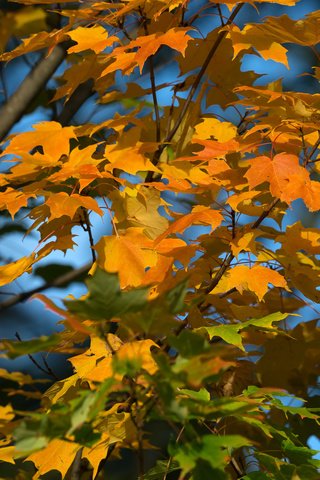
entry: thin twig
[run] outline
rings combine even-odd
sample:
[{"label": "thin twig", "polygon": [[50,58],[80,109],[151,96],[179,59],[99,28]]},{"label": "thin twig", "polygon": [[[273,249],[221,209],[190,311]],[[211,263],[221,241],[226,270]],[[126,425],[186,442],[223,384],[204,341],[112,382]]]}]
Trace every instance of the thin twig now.
[{"label": "thin twig", "polygon": [[[157,96],[157,92],[155,78],[154,66],[153,55],[149,56],[149,72],[151,87],[153,102],[155,114],[156,124],[156,142],[160,142],[161,129],[160,118],[159,108]],[[148,27],[146,21],[146,19],[140,6],[139,10],[143,24],[145,35],[149,35]]]},{"label": "thin twig", "polygon": [[[168,143],[170,143],[182,122],[188,110],[192,100],[201,81],[216,51],[225,37],[227,33],[227,29],[223,29],[225,30],[220,31],[200,70],[193,83],[189,92],[188,96],[180,113],[174,125],[165,138],[159,146],[153,157],[152,162],[156,166],[163,151],[166,147]],[[241,3],[236,6],[225,25],[226,26],[231,24],[243,6],[245,4]],[[152,176],[148,175],[145,181],[152,181]]]},{"label": "thin twig", "polygon": [[307,163],[314,163],[318,160],[311,160],[312,157],[318,148],[319,148],[320,144],[320,130],[318,133],[318,139],[314,146],[313,147],[309,155],[308,156]]},{"label": "thin twig", "polygon": [[0,303],[0,311],[7,309],[19,303],[22,303],[35,294],[39,293],[53,287],[59,287],[76,280],[78,278],[89,271],[92,265],[93,264],[89,263],[79,268],[58,277],[51,282],[46,283],[40,286],[18,294]]},{"label": "thin twig", "polygon": [[[228,268],[235,257],[232,253],[228,253],[224,261],[214,277],[204,291],[207,294],[211,292],[218,284],[223,275]],[[270,205],[251,226],[252,230],[256,229],[262,222],[270,213],[280,200],[277,197]],[[202,305],[203,301],[199,304]]]},{"label": "thin twig", "polygon": [[[220,31],[214,44],[208,54],[197,76],[194,81],[187,98],[183,108],[175,124],[164,141],[163,144],[171,141],[178,129],[180,125],[186,114],[190,104],[201,81],[203,76],[213,57],[216,51],[227,34],[227,30]],[[245,4],[241,3],[236,6],[234,10],[231,14],[225,25],[230,25],[233,21],[243,6]],[[164,144],[163,148],[166,146]]]},{"label": "thin twig", "polygon": [[[27,354],[28,357],[35,366],[41,371],[47,375],[48,375],[52,377],[56,380],[60,380],[59,379],[48,365],[43,356],[42,359],[43,361],[44,359],[44,363],[47,369],[43,368],[34,357],[33,355],[29,354]],[[17,332],[16,331],[15,335],[17,339],[21,342],[23,342],[19,333]]]},{"label": "thin twig", "polygon": [[86,208],[82,207],[81,208],[84,217],[84,221],[85,225],[81,221],[81,225],[84,231],[86,231],[88,234],[91,251],[91,252],[93,263],[95,263],[96,259],[96,254],[94,248],[94,242],[91,225],[88,211]]},{"label": "thin twig", "polygon": [[[163,480],[166,480],[168,475],[173,458],[171,455],[167,463],[166,470],[164,474]],[[179,443],[181,437],[184,431],[185,427],[183,426],[179,432],[178,434],[175,442],[176,444]]]}]

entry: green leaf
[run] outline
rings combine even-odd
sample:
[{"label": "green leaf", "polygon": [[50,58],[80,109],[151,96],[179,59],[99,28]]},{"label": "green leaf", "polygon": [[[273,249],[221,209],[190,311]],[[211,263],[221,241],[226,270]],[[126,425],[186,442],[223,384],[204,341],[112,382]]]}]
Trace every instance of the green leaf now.
[{"label": "green leaf", "polygon": [[290,440],[286,440],[282,442],[282,447],[284,454],[293,464],[298,465],[305,464],[309,464],[318,468],[320,467],[320,460],[317,460],[312,457],[320,452],[311,449],[307,447],[299,446],[294,445]]},{"label": "green leaf", "polygon": [[48,351],[52,347],[57,345],[61,340],[60,336],[58,334],[54,334],[49,336],[42,336],[38,338],[33,340],[21,341],[12,341],[6,340],[2,341],[2,345],[6,351],[6,356],[10,358],[14,358],[18,357],[22,355],[33,354],[39,352]]},{"label": "green leaf", "polygon": [[121,291],[117,274],[110,274],[98,268],[93,276],[87,281],[88,291],[88,296],[83,300],[68,300],[64,302],[68,309],[72,312],[84,318],[94,320],[109,320],[115,317],[120,316],[128,312],[135,312],[140,310],[146,305],[147,301],[148,288],[135,289],[128,291]]},{"label": "green leaf", "polygon": [[179,465],[176,461],[162,460],[158,460],[155,466],[148,471],[144,476],[143,474],[143,479],[140,475],[139,480],[163,480],[165,474],[169,475],[172,472],[178,471],[180,469]]},{"label": "green leaf", "polygon": [[101,437],[101,433],[99,432],[95,432],[92,427],[89,423],[84,423],[84,424],[77,428],[73,433],[75,442],[87,447],[91,447],[95,445],[97,443]]},{"label": "green leaf", "polygon": [[185,308],[184,300],[187,292],[187,280],[184,280],[184,281],[180,283],[171,290],[165,294],[165,300],[168,306],[169,311],[173,314],[176,314],[182,312]]},{"label": "green leaf", "polygon": [[209,347],[208,343],[204,337],[192,331],[188,330],[183,330],[179,336],[175,336],[171,335],[168,339],[169,346],[170,345],[181,354],[181,356],[186,358],[193,357],[204,352]]},{"label": "green leaf", "polygon": [[210,401],[210,393],[204,388],[203,388],[198,391],[186,389],[179,389],[179,393],[182,394],[186,395],[190,398],[194,400],[204,402],[206,403]]},{"label": "green leaf", "polygon": [[205,435],[198,440],[180,445],[174,445],[169,448],[171,453],[180,465],[184,475],[195,468],[199,459],[206,461],[215,469],[222,469],[228,464],[232,449],[237,449],[245,446],[249,446],[253,443],[251,441],[239,435],[227,435],[223,436]]},{"label": "green leaf", "polygon": [[[34,269],[34,274],[42,277],[45,282],[49,283],[53,281],[54,279],[66,274],[74,270],[74,267],[70,265],[66,265],[54,263],[42,266],[41,266]],[[83,282],[86,276],[84,273],[82,277],[78,277],[73,281],[79,282]],[[54,288],[61,288],[63,289],[67,286],[64,284]]]},{"label": "green leaf", "polygon": [[274,479],[276,478],[272,475],[271,474],[257,471],[253,472],[252,472],[242,477],[242,480],[269,480]]},{"label": "green leaf", "polygon": [[196,330],[201,330],[205,329],[208,334],[209,334],[210,340],[214,337],[218,337],[222,338],[225,342],[233,345],[239,348],[244,351],[246,351],[242,343],[242,338],[239,332],[252,326],[257,327],[264,330],[272,329],[274,332],[273,322],[278,322],[283,320],[290,315],[286,313],[277,312],[261,318],[255,319],[251,319],[247,321],[241,323],[228,325],[220,325],[208,327],[202,327]]}]

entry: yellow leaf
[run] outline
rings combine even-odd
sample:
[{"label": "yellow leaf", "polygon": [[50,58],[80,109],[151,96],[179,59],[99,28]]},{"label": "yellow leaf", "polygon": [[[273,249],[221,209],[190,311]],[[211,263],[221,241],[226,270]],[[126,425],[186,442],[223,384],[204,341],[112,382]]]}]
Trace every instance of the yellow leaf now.
[{"label": "yellow leaf", "polygon": [[28,456],[25,461],[32,461],[38,470],[36,474],[32,478],[36,480],[51,470],[58,470],[64,478],[69,468],[73,462],[76,454],[80,447],[78,444],[59,439],[52,439],[45,448]]},{"label": "yellow leaf", "polygon": [[70,398],[72,398],[72,394],[76,391],[76,386],[79,380],[79,376],[76,374],[70,376],[63,380],[56,382],[43,394],[43,398],[49,400],[51,404],[56,404],[59,399],[64,398],[68,401],[68,393]]},{"label": "yellow leaf", "polygon": [[70,217],[72,219],[79,207],[83,207],[89,210],[92,210],[102,217],[103,211],[99,207],[95,199],[89,197],[76,194],[69,195],[65,192],[61,192],[56,194],[51,194],[47,201],[46,200],[46,205],[49,206],[51,214],[50,215],[50,219],[59,218],[65,215]]},{"label": "yellow leaf", "polygon": [[106,458],[108,452],[108,448],[110,441],[110,437],[108,433],[102,432],[101,439],[92,447],[84,447],[82,455],[82,458],[86,458],[90,463],[93,468],[92,477],[94,480],[98,471],[99,465],[101,461]]},{"label": "yellow leaf", "polygon": [[28,199],[36,197],[36,194],[32,193],[28,193],[27,195],[20,191],[9,187],[1,194],[0,211],[5,209],[9,211],[13,220],[15,215],[22,207],[26,207],[28,203]]},{"label": "yellow leaf", "polygon": [[256,230],[250,230],[246,233],[237,235],[230,243],[233,255],[238,256],[241,251],[248,251],[253,253],[256,254],[255,238],[260,235],[261,235],[261,232],[260,232],[255,229]]},{"label": "yellow leaf", "polygon": [[257,296],[259,301],[262,301],[264,296],[267,292],[269,283],[277,287],[283,288],[289,291],[285,278],[276,271],[260,265],[255,265],[251,268],[244,265],[238,265],[228,271],[222,278],[218,284],[210,293],[217,294],[224,293],[234,288],[241,294],[245,290],[251,291]]},{"label": "yellow leaf", "polygon": [[5,406],[0,406],[0,423],[2,423],[1,421],[3,420],[7,422],[7,421],[11,421],[14,417],[15,415],[12,408],[10,404],[9,404]]},{"label": "yellow leaf", "polygon": [[213,137],[219,142],[227,142],[237,136],[237,127],[229,122],[222,122],[215,118],[203,118],[202,123],[196,125],[194,137],[204,140]]},{"label": "yellow leaf", "polygon": [[61,156],[69,154],[70,146],[70,138],[76,138],[73,127],[63,127],[57,122],[51,122],[42,122],[33,126],[36,131],[31,131],[17,134],[12,138],[8,147],[4,150],[3,154],[24,154],[31,151],[34,147],[42,146],[44,154],[58,161]]},{"label": "yellow leaf", "polygon": [[9,446],[5,447],[0,447],[0,460],[1,462],[5,462],[15,464],[14,456],[15,452],[15,447],[13,446]]},{"label": "yellow leaf", "polygon": [[157,262],[157,253],[150,247],[145,248],[143,240],[146,237],[140,236],[132,236],[134,229],[129,229],[126,236],[106,236],[101,238],[95,247],[98,254],[98,265],[108,272],[119,274],[121,288],[125,288],[128,286],[138,286],[142,284],[147,267],[155,266]]},{"label": "yellow leaf", "polygon": [[239,204],[248,205],[252,204],[252,199],[261,193],[262,192],[251,190],[252,191],[242,192],[238,194],[234,194],[226,200],[226,204],[227,202],[235,212],[241,212],[241,210],[239,210]]},{"label": "yellow leaf", "polygon": [[32,266],[35,261],[35,254],[28,257],[24,257],[14,262],[10,263],[6,265],[0,266],[0,286],[2,286],[10,283],[23,274],[27,272],[30,273]]},{"label": "yellow leaf", "polygon": [[242,31],[234,24],[229,30],[228,37],[232,40],[234,52],[234,59],[241,52],[244,50],[249,50],[253,47],[257,50],[264,60],[273,60],[283,64],[288,68],[289,68],[287,56],[287,49],[280,44],[281,40],[276,41],[273,36],[262,35],[263,27],[259,29],[259,26],[253,25],[246,25]]},{"label": "yellow leaf", "polygon": [[132,342],[128,342],[120,347],[117,353],[116,358],[122,361],[127,360],[137,362],[141,368],[147,371],[152,376],[158,369],[157,365],[150,351],[151,347],[155,347],[159,348],[158,345],[151,340],[147,339],[149,340],[144,340]]},{"label": "yellow leaf", "polygon": [[[91,336],[90,348],[82,354],[73,357],[69,360],[77,372],[77,376],[90,382],[103,382],[104,380],[113,376],[112,361],[112,351],[116,351],[120,348],[121,342],[116,336],[109,334],[105,340],[95,336]],[[111,351],[110,345],[112,347]]]},{"label": "yellow leaf", "polygon": [[77,53],[86,50],[93,50],[97,54],[103,51],[106,47],[111,46],[114,42],[119,41],[118,37],[114,36],[108,37],[108,33],[101,25],[95,25],[89,28],[83,27],[80,26],[68,33],[69,37],[74,41],[78,43],[67,50],[69,54],[73,53]]}]

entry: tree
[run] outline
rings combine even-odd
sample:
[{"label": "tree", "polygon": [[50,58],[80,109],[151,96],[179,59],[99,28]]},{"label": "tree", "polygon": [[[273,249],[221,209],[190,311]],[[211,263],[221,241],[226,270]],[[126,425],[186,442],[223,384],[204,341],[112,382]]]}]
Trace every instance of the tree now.
[{"label": "tree", "polygon": [[[19,479],[58,478],[81,479],[107,478],[114,460],[120,458],[129,450],[134,452],[139,471],[130,478],[149,479],[319,479],[319,463],[308,443],[320,420],[314,407],[319,394],[319,329],[318,325],[320,230],[315,226],[320,208],[319,157],[319,93],[283,90],[281,79],[265,85],[257,73],[240,68],[247,53],[288,66],[287,50],[293,43],[318,58],[319,11],[312,11],[297,22],[285,14],[242,23],[263,5],[261,1],[123,0],[119,2],[66,2],[59,4],[22,0],[24,7],[2,13],[6,27],[2,35],[2,62],[20,58],[31,64],[30,71],[15,92],[4,101],[1,113],[2,160],[14,162],[1,172],[1,210],[11,216],[11,228],[18,228],[13,218],[29,217],[28,233],[36,231],[39,239],[33,253],[0,266],[0,286],[8,285],[27,272],[44,272],[47,283],[2,300],[1,311],[28,299],[38,299],[59,316],[63,331],[30,340],[2,340],[1,348],[8,359],[26,355],[54,381],[51,385],[21,372],[0,371],[4,389],[0,408],[2,477]],[[81,226],[87,236],[92,262],[53,277],[52,269],[40,265],[57,251],[67,254],[77,248],[74,229]],[[67,296],[61,306],[50,297],[51,286],[68,286],[75,281],[85,281],[87,293],[79,298]],[[48,118],[19,133],[8,134],[22,115],[41,106],[47,108]],[[75,115],[90,97],[99,105],[104,116],[94,123],[76,123]],[[49,362],[51,352],[67,354],[74,373],[59,380]],[[94,241],[94,223],[99,217],[111,222],[112,232]],[[211,31],[203,36],[196,23],[209,14]],[[274,5],[296,6],[297,0],[269,0]],[[166,432],[168,445],[159,445],[158,431]],[[319,66],[311,74],[313,87],[319,79]],[[49,353],[38,362],[37,352]],[[14,47],[11,38],[22,39]],[[306,220],[301,212],[311,212]]]}]

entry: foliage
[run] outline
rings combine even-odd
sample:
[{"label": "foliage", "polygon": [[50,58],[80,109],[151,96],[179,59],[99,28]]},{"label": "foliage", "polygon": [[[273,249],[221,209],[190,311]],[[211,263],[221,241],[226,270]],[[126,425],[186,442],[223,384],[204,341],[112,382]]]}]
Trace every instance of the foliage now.
[{"label": "foliage", "polygon": [[[59,380],[50,367],[50,356],[44,357],[45,371],[55,379],[50,386],[23,373],[0,370],[4,391],[0,408],[2,478],[38,479],[50,472],[69,479],[108,478],[109,467],[129,449],[136,455],[140,479],[317,479],[320,466],[307,442],[319,423],[314,401],[318,390],[320,332],[315,314],[309,322],[300,317],[308,307],[317,313],[319,276],[320,230],[314,226],[320,206],[319,157],[320,94],[283,90],[281,79],[264,85],[258,74],[241,68],[247,53],[288,66],[287,46],[293,44],[315,52],[319,37],[319,12],[315,11],[296,22],[286,15],[259,18],[259,22],[238,26],[237,19],[260,7],[261,1],[124,0],[117,2],[70,2],[20,0],[25,6],[2,14],[6,28],[1,34],[4,63],[19,58],[38,60],[35,70],[59,58],[48,78],[64,59],[52,98],[44,76],[42,95],[29,95],[21,113],[43,105],[52,116],[21,133],[3,134],[1,160],[13,162],[0,174],[0,209],[26,225],[21,216],[28,216],[27,233],[37,232],[39,240],[34,252],[0,266],[0,286],[8,285],[27,272],[37,271],[48,283],[2,302],[3,310],[30,297],[37,298],[59,316],[63,331],[26,341],[2,340],[1,348],[7,359],[27,354],[35,362],[37,352],[68,354],[74,374]],[[85,230],[93,263],[77,270],[43,262],[59,251],[66,254],[77,249],[75,227]],[[85,100],[94,95],[96,103],[116,112],[94,123],[77,124],[73,116]],[[88,293],[80,298],[66,297],[62,306],[51,299],[49,287],[69,285],[71,281],[82,281],[85,274]],[[94,242],[93,231],[99,217],[112,224],[112,232]],[[210,12],[211,31],[205,37],[198,31],[197,20]],[[168,431],[168,445],[158,445],[157,428]],[[9,96],[2,118],[7,121],[15,103]],[[271,4],[295,7],[298,0],[269,0]],[[12,35],[21,40],[16,48],[5,48]],[[157,78],[166,67],[168,82],[158,83]],[[34,402],[20,408],[15,396]],[[146,455],[153,451],[154,462],[147,466]],[[159,100],[164,92],[170,99],[169,105]],[[312,75],[319,80],[320,68],[315,67]],[[305,210],[312,213],[305,219],[298,217]]]}]

